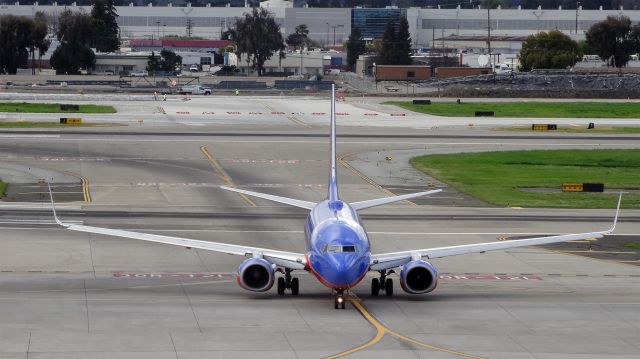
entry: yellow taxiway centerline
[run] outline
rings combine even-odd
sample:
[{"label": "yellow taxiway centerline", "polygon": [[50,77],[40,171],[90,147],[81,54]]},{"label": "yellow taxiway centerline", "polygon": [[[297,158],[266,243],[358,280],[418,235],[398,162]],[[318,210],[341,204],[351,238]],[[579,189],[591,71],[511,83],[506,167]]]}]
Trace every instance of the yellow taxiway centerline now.
[{"label": "yellow taxiway centerline", "polygon": [[383,325],[364,307],[359,299],[351,296],[349,299],[352,304],[359,312],[376,330],[376,334],[372,339],[361,345],[345,351],[325,357],[325,359],[334,359],[343,357],[365,349],[379,342],[383,338],[385,334],[389,334],[397,339],[402,340],[423,348],[447,353],[467,358],[480,359],[486,359],[485,357],[461,352],[424,343],[391,330]]},{"label": "yellow taxiway centerline", "polygon": [[[237,187],[236,185],[230,177],[215,158],[211,155],[206,146],[201,146],[200,148],[201,152],[205,155],[216,173],[214,173],[217,177],[224,181],[229,187]],[[243,194],[239,194],[244,201],[254,208],[258,206],[249,198]]]}]

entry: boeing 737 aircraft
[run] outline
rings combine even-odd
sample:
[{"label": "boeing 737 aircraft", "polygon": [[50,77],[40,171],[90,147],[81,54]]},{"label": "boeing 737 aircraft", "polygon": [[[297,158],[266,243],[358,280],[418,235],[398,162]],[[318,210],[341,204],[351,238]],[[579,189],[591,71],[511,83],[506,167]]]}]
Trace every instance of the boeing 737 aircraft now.
[{"label": "boeing 737 aircraft", "polygon": [[49,187],[55,222],[69,230],[107,235],[213,251],[247,257],[239,266],[237,272],[237,282],[241,287],[250,291],[261,292],[269,290],[276,280],[276,272],[283,273],[277,279],[277,293],[282,296],[288,288],[293,296],[299,294],[299,281],[290,274],[295,270],[305,270],[310,272],[323,284],[333,291],[335,308],[345,308],[344,294],[359,284],[369,271],[379,272],[379,277],[372,279],[371,294],[376,297],[382,289],[390,297],[393,293],[393,282],[389,275],[399,268],[399,278],[402,289],[409,294],[424,294],[434,290],[438,282],[438,272],[428,259],[475,253],[519,247],[593,238],[600,238],[614,230],[617,221],[621,198],[620,196],[613,224],[609,229],[603,231],[532,238],[520,240],[482,243],[374,254],[370,251],[370,241],[357,213],[359,210],[441,192],[436,190],[349,203],[342,201],[339,196],[336,169],[336,127],[335,94],[332,92],[331,109],[331,138],[330,142],[331,156],[327,199],[316,203],[222,186],[219,188],[239,193],[310,210],[305,225],[306,253],[298,253],[232,244],[205,241],[64,223],[57,216],[50,187]]}]

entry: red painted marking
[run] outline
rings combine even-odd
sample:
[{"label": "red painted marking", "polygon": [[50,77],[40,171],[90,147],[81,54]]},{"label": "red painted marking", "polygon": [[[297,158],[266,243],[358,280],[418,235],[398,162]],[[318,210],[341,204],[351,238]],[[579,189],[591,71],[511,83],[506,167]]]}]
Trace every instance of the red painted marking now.
[{"label": "red painted marking", "polygon": [[250,115],[260,115],[263,113],[259,112],[249,112]]},{"label": "red painted marking", "polygon": [[337,112],[336,115],[341,116],[350,115],[349,113],[343,112]]},{"label": "red painted marking", "polygon": [[272,112],[271,113],[271,114],[276,115],[283,115],[286,113],[282,112],[274,111]]},{"label": "red painted marking", "polygon": [[233,273],[133,273],[117,272],[112,275],[117,278],[183,278],[212,279],[227,280],[232,279],[236,275]]},{"label": "red painted marking", "polygon": [[212,115],[216,113],[214,112],[205,112],[207,111],[201,113],[204,115]]},{"label": "red painted marking", "polygon": [[176,114],[178,114],[187,115],[191,113],[187,111],[186,111],[177,111]]},{"label": "red painted marking", "polygon": [[324,112],[313,112],[312,115],[326,115],[326,113]]},{"label": "red painted marking", "polygon": [[237,111],[227,111],[227,114],[231,114],[240,115],[241,113]]},{"label": "red painted marking", "polygon": [[363,115],[368,116],[376,116],[379,114],[377,113],[366,113]]},{"label": "red painted marking", "polygon": [[405,114],[403,113],[392,113],[391,116],[405,116]]},{"label": "red painted marking", "polygon": [[538,276],[509,275],[455,275],[440,275],[439,278],[446,280],[504,280],[511,281],[515,280],[522,281],[539,281],[543,279]]}]

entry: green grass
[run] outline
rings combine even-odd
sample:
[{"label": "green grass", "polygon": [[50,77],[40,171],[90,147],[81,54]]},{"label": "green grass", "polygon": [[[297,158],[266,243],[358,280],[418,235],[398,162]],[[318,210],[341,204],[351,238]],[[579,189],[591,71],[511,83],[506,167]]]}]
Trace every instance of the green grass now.
[{"label": "green grass", "polygon": [[383,103],[397,106],[411,111],[441,116],[456,117],[475,117],[475,111],[495,111],[495,117],[555,118],[640,118],[640,103],[608,103],[588,102],[570,103],[536,102],[510,103],[464,103],[460,104],[453,102],[436,102],[429,105],[415,105],[410,102],[391,101]]},{"label": "green grass", "polygon": [[[605,127],[596,125],[596,129],[588,129],[584,126],[574,127],[561,127],[559,126],[557,130],[549,132],[577,133],[594,133],[617,134],[640,134],[640,127],[613,127],[607,126]],[[511,127],[506,127],[500,128],[497,130],[510,131],[527,131],[531,132],[531,126],[515,126]]]},{"label": "green grass", "polygon": [[0,198],[4,197],[6,190],[6,188],[7,184],[0,180]]},{"label": "green grass", "polygon": [[636,249],[640,249],[640,242],[627,242],[622,245],[628,248]]},{"label": "green grass", "polygon": [[61,124],[54,122],[25,121],[0,121],[0,128],[59,128],[82,127],[103,127],[118,126],[122,126],[125,124],[107,123],[92,123],[70,124]]},{"label": "green grass", "polygon": [[0,103],[0,112],[21,113],[116,113],[114,106],[104,105],[79,105],[79,111],[68,111],[70,110],[61,111],[59,103],[8,103]]},{"label": "green grass", "polygon": [[[617,194],[589,193],[539,193],[523,192],[519,188],[560,188],[563,182],[594,183],[604,183],[606,188],[640,189],[640,150],[554,150],[552,151],[525,151],[468,153],[445,155],[432,155],[413,158],[411,162],[413,166],[465,193],[469,194],[489,203],[501,206],[575,208],[615,208],[617,198]],[[623,208],[640,208],[640,194],[626,194],[623,198]]]}]

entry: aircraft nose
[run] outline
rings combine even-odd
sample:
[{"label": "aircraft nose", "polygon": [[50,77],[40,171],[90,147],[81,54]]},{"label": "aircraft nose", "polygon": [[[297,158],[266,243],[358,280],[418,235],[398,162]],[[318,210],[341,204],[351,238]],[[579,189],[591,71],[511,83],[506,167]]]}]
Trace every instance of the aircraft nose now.
[{"label": "aircraft nose", "polygon": [[362,265],[361,261],[336,261],[333,263],[332,278],[331,282],[334,284],[340,286],[350,286],[355,285],[366,269],[366,266]]}]

